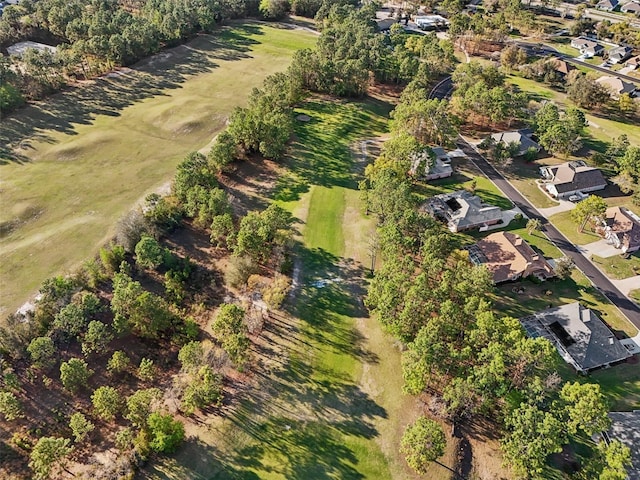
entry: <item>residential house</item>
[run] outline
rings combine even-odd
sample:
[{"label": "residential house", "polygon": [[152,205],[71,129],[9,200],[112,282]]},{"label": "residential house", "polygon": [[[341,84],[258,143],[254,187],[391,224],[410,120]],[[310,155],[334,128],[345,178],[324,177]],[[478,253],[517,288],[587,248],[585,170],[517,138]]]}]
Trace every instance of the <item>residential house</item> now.
[{"label": "residential house", "polygon": [[584,161],[573,161],[554,166],[548,166],[540,167],[540,172],[545,181],[545,188],[553,197],[562,199],[567,198],[579,192],[586,193],[601,190],[606,188],[607,182],[602,173],[599,169],[587,166]]},{"label": "residential house", "polygon": [[441,15],[422,15],[414,17],[413,21],[419,28],[423,30],[427,30],[436,29],[442,27],[446,27],[449,25],[449,21]]},{"label": "residential house", "polygon": [[519,148],[516,156],[521,156],[528,152],[531,149],[537,152],[541,151],[541,146],[531,138],[532,131],[528,129],[521,130],[496,133],[491,135],[491,139],[496,143],[503,143],[506,145],[513,143],[519,144]]},{"label": "residential house", "polygon": [[640,217],[626,208],[622,207],[611,207],[606,210],[604,218],[600,220],[597,228],[597,232],[606,238],[606,242],[619,249],[624,253],[632,253],[640,250]]},{"label": "residential house", "polygon": [[470,259],[475,265],[485,265],[493,275],[493,279],[496,284],[508,281],[512,281],[531,276],[543,281],[556,275],[552,266],[524,240],[519,235],[508,232],[497,232],[489,235],[468,248]]},{"label": "residential house", "polygon": [[601,10],[608,11],[613,11],[618,5],[618,0],[601,0],[596,4],[596,8]]},{"label": "residential house", "polygon": [[564,360],[579,372],[583,373],[623,361],[633,355],[627,349],[615,336],[606,324],[591,310],[582,306],[578,301],[555,308],[550,308],[519,320],[529,336],[534,338],[539,337],[547,338],[556,348]]},{"label": "residential house", "polygon": [[640,480],[640,410],[635,410],[630,412],[609,412],[609,416],[611,420],[611,426],[609,430],[604,433],[604,438],[608,443],[612,439],[618,440],[629,448],[631,452],[631,466],[627,467],[627,480]]},{"label": "residential house", "polygon": [[603,76],[595,80],[597,82],[608,90],[613,98],[619,98],[623,94],[629,94],[630,96],[634,96],[637,89],[636,85],[632,83],[623,80],[618,77],[610,76]]},{"label": "residential house", "polygon": [[632,67],[633,69],[637,69],[637,68],[640,64],[640,55],[636,56],[635,56],[626,61],[625,65],[628,67]]},{"label": "residential house", "polygon": [[566,61],[556,57],[556,58],[549,59],[547,63],[551,64],[556,72],[560,74],[564,79],[569,73],[569,72],[575,69],[572,65],[567,62]]},{"label": "residential house", "polygon": [[619,46],[608,51],[607,54],[609,61],[614,64],[622,63],[632,55],[633,50],[629,47],[623,46]]},{"label": "residential house", "polygon": [[[458,149],[446,153],[443,147],[437,147],[431,147],[430,151],[417,153],[413,155],[409,174],[413,176],[420,176],[427,180],[431,180],[449,177],[453,174],[453,168],[450,161],[455,158],[466,158],[466,154]],[[424,168],[424,173],[420,174],[422,168]]]},{"label": "residential house", "polygon": [[574,38],[571,43],[571,47],[578,49],[583,56],[587,57],[591,57],[601,55],[604,51],[604,47],[597,42],[596,40],[582,36]]},{"label": "residential house", "polygon": [[450,231],[456,232],[478,228],[482,231],[490,226],[502,222],[503,217],[501,209],[497,206],[486,204],[478,197],[465,190],[460,190],[454,192],[437,195],[431,198],[422,206],[422,210],[443,221],[446,222]]},{"label": "residential house", "polygon": [[632,13],[636,15],[640,16],[640,3],[633,1],[631,1],[621,6],[620,11],[624,13]]}]

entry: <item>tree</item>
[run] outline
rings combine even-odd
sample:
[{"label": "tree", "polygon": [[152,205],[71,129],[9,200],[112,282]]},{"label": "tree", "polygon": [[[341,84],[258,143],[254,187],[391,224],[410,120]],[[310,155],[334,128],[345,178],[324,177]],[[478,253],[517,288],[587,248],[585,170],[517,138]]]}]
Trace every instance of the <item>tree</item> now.
[{"label": "tree", "polygon": [[195,410],[211,405],[219,405],[223,397],[222,375],[217,374],[208,366],[202,366],[194,377],[189,383],[185,389],[181,403],[181,410],[187,415],[193,414]]},{"label": "tree", "polygon": [[256,261],[262,261],[266,260],[275,245],[280,244],[284,241],[284,230],[289,228],[291,223],[291,218],[290,214],[277,205],[273,203],[265,210],[261,212],[250,212],[241,220],[234,248],[234,254],[237,256],[247,255]]},{"label": "tree", "polygon": [[581,107],[588,109],[592,109],[607,103],[610,97],[609,93],[604,87],[577,70],[570,72],[567,82],[568,83],[567,94],[569,98]]},{"label": "tree", "polygon": [[178,358],[182,365],[182,369],[185,371],[193,371],[200,367],[204,358],[204,350],[201,342],[196,341],[192,341],[183,346],[179,351]]},{"label": "tree", "polygon": [[0,391],[0,412],[4,417],[6,421],[11,421],[21,417],[22,415],[22,407],[19,401],[15,395],[11,392],[4,391]]},{"label": "tree", "polygon": [[67,336],[74,337],[82,333],[86,327],[87,319],[82,307],[75,303],[70,303],[61,309],[54,318],[53,327],[63,333]]},{"label": "tree", "polygon": [[396,133],[407,132],[416,139],[419,144],[452,145],[457,135],[457,128],[460,121],[452,114],[447,100],[428,99],[417,99],[407,102],[401,102],[394,110],[392,114],[392,131]]},{"label": "tree", "polygon": [[41,437],[36,444],[31,452],[30,456],[29,467],[34,471],[34,480],[45,480],[49,478],[52,469],[58,465],[64,467],[66,457],[70,454],[72,449],[69,445],[69,439],[52,437]]},{"label": "tree", "polygon": [[75,443],[80,442],[85,439],[87,435],[95,429],[95,425],[85,417],[85,415],[79,412],[75,412],[70,418],[69,426],[75,438]]},{"label": "tree", "polygon": [[527,61],[527,55],[525,51],[518,46],[514,44],[510,44],[502,50],[500,57],[501,64],[509,69],[512,69],[521,65],[525,64]]},{"label": "tree", "polygon": [[232,135],[226,130],[225,130],[218,134],[217,138],[208,155],[208,161],[213,168],[217,171],[221,171],[225,169],[226,166],[234,160],[237,155],[237,145]]},{"label": "tree", "polygon": [[162,453],[170,453],[174,452],[184,439],[185,433],[183,424],[179,420],[174,420],[171,415],[163,415],[157,412],[153,412],[148,418],[147,423],[151,437],[150,446],[154,451]]},{"label": "tree", "polygon": [[144,268],[150,268],[154,269],[159,267],[163,262],[165,254],[164,249],[157,241],[156,239],[147,235],[143,235],[140,241],[135,246],[136,263]]},{"label": "tree", "polygon": [[122,399],[119,393],[115,388],[108,386],[102,386],[95,390],[91,397],[92,403],[96,414],[101,418],[107,421],[111,421],[115,419],[116,414],[120,412],[122,407]]},{"label": "tree", "polygon": [[138,375],[140,379],[148,381],[152,381],[155,377],[155,366],[153,360],[146,358],[142,358],[139,365],[138,370]]},{"label": "tree", "polygon": [[537,406],[523,403],[506,417],[505,422],[509,431],[502,444],[506,460],[511,464],[515,472],[527,478],[542,473],[546,458],[552,453],[557,453],[561,451],[567,437],[563,423],[553,413],[540,410]]},{"label": "tree", "polygon": [[565,403],[568,431],[574,435],[580,431],[590,437],[597,433],[608,430],[610,426],[611,422],[608,416],[608,406],[605,398],[600,389],[600,385],[591,383],[581,384],[577,382],[565,384],[560,393],[560,397]]},{"label": "tree", "polygon": [[584,228],[589,221],[596,217],[601,217],[605,212],[607,208],[607,204],[604,199],[596,195],[592,195],[587,198],[579,202],[576,206],[576,208],[571,211],[571,217],[578,225],[578,231],[583,232]]},{"label": "tree", "polygon": [[113,334],[110,328],[105,324],[99,321],[94,320],[89,323],[87,330],[82,343],[82,350],[85,355],[89,355],[90,353],[104,351],[109,342],[113,339]]},{"label": "tree", "polygon": [[540,219],[538,218],[533,218],[528,220],[526,226],[527,232],[532,236],[533,232],[540,231],[542,227],[542,223]]},{"label": "tree", "polygon": [[290,9],[290,4],[288,0],[261,0],[259,6],[260,13],[262,14],[265,19],[273,20],[277,20],[283,18],[287,13]]},{"label": "tree", "polygon": [[41,368],[46,368],[51,366],[55,361],[55,354],[56,350],[53,341],[50,337],[37,337],[31,341],[27,349],[33,364]]},{"label": "tree", "polygon": [[408,426],[403,435],[401,442],[400,450],[405,456],[407,462],[410,467],[419,474],[426,474],[428,470],[430,463],[435,461],[444,454],[444,450],[446,446],[446,437],[440,425],[435,421],[425,417],[420,417],[413,424]]},{"label": "tree", "polygon": [[60,369],[60,378],[63,385],[66,389],[72,392],[76,392],[79,389],[86,386],[89,378],[93,373],[84,360],[77,358],[71,358],[70,360],[61,364]]},{"label": "tree", "polygon": [[555,268],[555,272],[557,276],[561,279],[566,279],[570,277],[572,272],[575,267],[573,260],[569,257],[562,257],[556,261]]},{"label": "tree", "polygon": [[141,428],[145,427],[149,416],[159,405],[159,403],[162,398],[162,391],[157,388],[151,388],[136,391],[136,392],[127,398],[126,405],[127,405],[125,417],[134,425]]},{"label": "tree", "polygon": [[112,373],[120,373],[126,370],[129,366],[131,362],[130,359],[124,351],[115,351],[109,360],[107,366],[108,371]]},{"label": "tree", "polygon": [[210,228],[210,242],[216,247],[226,246],[227,247],[231,247],[235,240],[235,228],[232,217],[230,213],[224,213],[226,214],[214,216]]},{"label": "tree", "polygon": [[220,339],[223,348],[229,355],[232,360],[239,368],[243,366],[250,343],[247,334],[247,328],[244,321],[245,311],[237,305],[231,304],[223,304],[220,308],[216,317],[212,325],[213,333]]}]

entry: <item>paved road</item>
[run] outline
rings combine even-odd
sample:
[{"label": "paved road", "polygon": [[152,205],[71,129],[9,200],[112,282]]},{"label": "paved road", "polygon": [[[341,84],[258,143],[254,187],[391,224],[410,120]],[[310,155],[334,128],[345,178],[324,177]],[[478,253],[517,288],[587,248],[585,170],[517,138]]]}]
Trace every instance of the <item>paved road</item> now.
[{"label": "paved road", "polygon": [[465,140],[460,138],[457,144],[476,164],[480,170],[499,187],[510,200],[524,212],[528,218],[539,218],[543,224],[543,230],[551,241],[567,256],[571,258],[575,264],[591,281],[594,285],[612,301],[633,324],[640,330],[640,308],[620,292],[611,281],[586,258],[581,254],[575,245],[570,242],[529,203],[499,172]]}]

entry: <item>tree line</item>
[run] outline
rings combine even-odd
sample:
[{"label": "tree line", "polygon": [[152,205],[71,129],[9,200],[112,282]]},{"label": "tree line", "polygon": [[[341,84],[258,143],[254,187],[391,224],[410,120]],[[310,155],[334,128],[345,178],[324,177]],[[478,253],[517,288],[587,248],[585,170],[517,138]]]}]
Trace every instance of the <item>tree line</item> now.
[{"label": "tree line", "polygon": [[[412,121],[403,120],[401,126],[392,126],[392,137],[379,158],[367,168],[366,179],[362,185],[368,210],[378,217],[377,244],[383,262],[370,283],[365,303],[387,331],[407,346],[401,358],[405,391],[416,396],[426,391],[441,398],[444,405],[442,415],[455,424],[480,416],[491,417],[503,430],[502,449],[506,460],[520,478],[543,478],[547,459],[576,437],[586,441],[594,434],[608,428],[607,405],[598,385],[580,382],[564,383],[556,372],[558,357],[552,344],[545,339],[528,337],[517,319],[498,315],[489,300],[494,288],[490,272],[485,267],[472,264],[466,251],[460,249],[455,238],[437,221],[419,210],[406,167],[390,159],[398,144],[410,147],[398,150],[404,155],[423,141],[434,142],[435,137],[414,137]],[[401,444],[410,466],[421,474],[444,450],[444,438],[437,423],[422,418],[408,428]],[[593,455],[575,478],[625,478],[625,468],[629,463],[629,451],[618,442],[593,447]],[[405,110],[416,101],[408,94],[403,96],[392,117]],[[572,121],[572,113],[560,119],[550,114],[552,124]]]}]

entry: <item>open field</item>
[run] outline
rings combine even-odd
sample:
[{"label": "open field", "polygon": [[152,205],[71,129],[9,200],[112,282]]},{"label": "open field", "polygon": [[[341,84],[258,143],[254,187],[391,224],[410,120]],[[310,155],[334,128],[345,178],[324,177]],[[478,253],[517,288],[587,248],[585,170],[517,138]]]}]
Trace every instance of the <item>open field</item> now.
[{"label": "open field", "polygon": [[43,103],[28,107],[0,123],[0,154],[0,203],[5,207],[0,214],[0,254],[3,260],[0,276],[0,313],[11,312],[30,296],[47,277],[70,270],[97,252],[98,246],[112,235],[115,222],[146,194],[159,188],[171,178],[176,164],[190,151],[200,149],[224,126],[226,118],[233,108],[244,103],[248,93],[268,75],[285,69],[295,50],[313,45],[316,36],[305,31],[254,24],[245,24],[225,29],[214,35],[199,36],[188,44],[164,52],[118,75],[112,74],[91,84],[55,96]]}]

